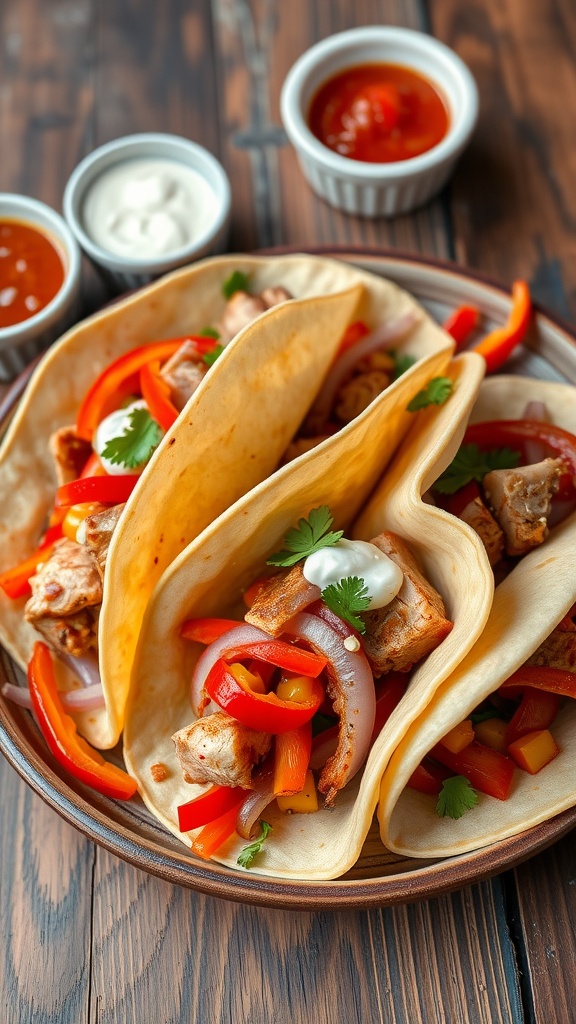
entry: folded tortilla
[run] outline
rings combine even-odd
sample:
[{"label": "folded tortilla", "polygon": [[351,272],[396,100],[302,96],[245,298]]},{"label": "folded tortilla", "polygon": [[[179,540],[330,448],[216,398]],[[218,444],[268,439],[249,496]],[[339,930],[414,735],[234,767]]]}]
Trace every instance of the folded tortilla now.
[{"label": "folded tortilla", "polygon": [[[145,606],[156,581],[175,556],[232,503],[273,472],[309,408],[333,360],[347,324],[360,317],[372,328],[414,309],[419,320],[397,349],[415,356],[418,363],[403,376],[401,392],[395,382],[379,399],[394,409],[398,394],[413,396],[432,375],[441,372],[450,355],[452,342],[408,294],[389,282],[335,260],[303,255],[272,258],[235,255],[208,260],[174,273],[74,327],[48,352],[34,375],[7,434],[0,455],[0,573],[34,552],[55,498],[56,478],[47,440],[55,429],[75,421],[79,405],[89,386],[112,361],[137,345],[196,332],[217,321],[225,306],[221,285],[235,269],[247,273],[252,291],[259,294],[267,286],[283,285],[296,298],[268,311],[236,336],[213,366],[147,465],[116,529],[108,553],[99,626],[99,657],[106,709],[75,715],[80,730],[96,747],[109,748],[117,742],[122,729],[132,661]],[[0,593],[0,641],[23,668],[38,635],[23,618],[24,601],[11,601]],[[407,428],[410,416],[399,410],[390,435],[390,452]],[[59,685],[66,689],[74,685],[73,674],[58,662]],[[346,447],[353,423],[338,435]]]},{"label": "folded tortilla", "polygon": [[[392,757],[382,781],[379,810],[382,841],[390,850],[409,857],[447,857],[482,847],[517,834],[553,816],[576,803],[576,702],[567,700],[551,729],[562,751],[554,760],[534,776],[517,769],[510,797],[504,802],[479,793],[479,803],[457,820],[437,817],[434,799],[404,787],[420,761],[449,730],[462,721],[536,651],[576,601],[576,575],[573,562],[576,545],[576,512],[551,531],[544,544],[528,553],[496,589],[490,615],[480,639],[440,688],[429,708],[414,720]],[[552,422],[576,435],[576,390],[569,386],[503,375],[483,382],[470,422],[521,418],[527,401],[545,401]]]},{"label": "folded tortilla", "polygon": [[[191,673],[202,648],[180,638],[180,628],[185,619],[206,616],[243,617],[241,593],[262,571],[267,557],[281,546],[285,532],[314,507],[327,504],[334,514],[336,527],[347,529],[356,518],[353,536],[368,540],[385,529],[399,533],[417,556],[429,581],[441,594],[454,627],[447,639],[414,671],[409,689],[374,745],[363,771],[338,795],[334,807],[305,815],[283,815],[271,805],[264,814],[274,829],[252,870],[282,877],[329,879],[341,875],[357,861],[376,807],[380,781],[387,762],[413,718],[429,704],[435,692],[479,636],[489,613],[493,592],[493,576],[481,541],[467,525],[422,501],[422,494],[451,461],[458,447],[484,371],[484,362],[470,353],[453,361],[447,371],[455,381],[454,393],[440,410],[424,410],[414,418],[408,440],[366,504],[386,461],[394,419],[406,404],[409,383],[400,377],[397,390],[398,401],[375,403],[357,420],[346,438],[335,436],[305,459],[288,466],[240,500],[177,557],[155,588],[147,610],[138,647],[124,733],[124,756],[145,803],[166,827],[190,846],[191,835],[178,832],[177,806],[198,796],[206,787],[184,783],[170,736],[193,720],[189,694]],[[244,842],[235,838],[220,848],[215,859],[234,867]],[[160,762],[167,770],[165,781],[156,781],[150,768]]]}]

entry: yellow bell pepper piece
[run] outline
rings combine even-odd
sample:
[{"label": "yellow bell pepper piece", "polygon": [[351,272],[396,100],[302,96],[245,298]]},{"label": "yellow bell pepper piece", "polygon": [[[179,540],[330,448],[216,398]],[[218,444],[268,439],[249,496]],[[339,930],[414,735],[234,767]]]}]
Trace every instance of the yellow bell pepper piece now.
[{"label": "yellow bell pepper piece", "polygon": [[509,745],[508,752],[513,758],[519,767],[531,774],[536,774],[560,752],[554,738],[548,729],[543,729],[528,733]]},{"label": "yellow bell pepper piece", "polygon": [[306,776],[304,787],[299,793],[288,796],[281,796],[277,797],[277,803],[279,808],[282,812],[303,813],[310,813],[318,810],[318,798],[314,779],[312,771],[308,770]]},{"label": "yellow bell pepper piece", "polygon": [[496,751],[502,753],[506,753],[506,742],[505,740],[508,724],[505,720],[497,718],[493,718],[477,723],[474,727],[475,737],[478,741]]},{"label": "yellow bell pepper piece", "polygon": [[470,718],[460,723],[446,734],[440,742],[447,749],[452,753],[456,754],[460,752],[472,743],[475,738],[474,730]]}]

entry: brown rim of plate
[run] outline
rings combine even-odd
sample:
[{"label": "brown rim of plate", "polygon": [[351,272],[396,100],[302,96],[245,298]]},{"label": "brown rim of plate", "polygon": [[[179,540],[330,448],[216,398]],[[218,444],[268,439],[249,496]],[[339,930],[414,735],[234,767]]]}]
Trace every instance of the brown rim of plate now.
[{"label": "brown rim of plate", "polygon": [[[143,826],[125,805],[107,799],[81,785],[63,771],[47,749],[30,715],[0,695],[0,748],[14,769],[48,805],[89,839],[129,863],[174,884],[236,902],[295,910],[363,909],[405,903],[435,897],[489,877],[523,861],[545,849],[576,825],[576,806],[523,833],[480,850],[385,876],[327,881],[280,879],[231,869],[211,861],[206,863],[192,856],[183,846],[181,852],[162,843],[174,839],[159,826]],[[499,294],[508,295],[507,289],[485,275],[467,270],[445,261],[385,250],[343,247],[318,247],[305,250],[316,254],[420,265],[484,285]],[[0,428],[4,425],[22,394],[37,360],[16,379],[0,406]],[[562,331],[568,343],[576,346],[576,334],[558,317],[536,306],[536,313]],[[269,255],[300,251],[296,246],[266,250]],[[4,670],[0,666],[0,683],[4,683]]]}]

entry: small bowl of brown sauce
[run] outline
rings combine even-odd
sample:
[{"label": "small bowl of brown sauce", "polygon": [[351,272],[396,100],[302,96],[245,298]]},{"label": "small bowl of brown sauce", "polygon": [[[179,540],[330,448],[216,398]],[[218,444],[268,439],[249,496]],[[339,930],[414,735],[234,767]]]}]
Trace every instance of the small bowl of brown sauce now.
[{"label": "small bowl of brown sauce", "polygon": [[395,216],[422,205],[443,187],[473,132],[478,114],[478,90],[469,69],[451,49],[424,33],[388,26],[364,26],[326,38],[303,54],[292,67],[284,83],[281,96],[281,112],[285,130],[295,148],[303,172],[314,191],[332,205],[350,213],[366,216]]},{"label": "small bowl of brown sauce", "polygon": [[10,380],[26,367],[28,362],[67,329],[77,317],[81,270],[80,249],[63,219],[48,205],[26,196],[0,192],[0,380]]}]

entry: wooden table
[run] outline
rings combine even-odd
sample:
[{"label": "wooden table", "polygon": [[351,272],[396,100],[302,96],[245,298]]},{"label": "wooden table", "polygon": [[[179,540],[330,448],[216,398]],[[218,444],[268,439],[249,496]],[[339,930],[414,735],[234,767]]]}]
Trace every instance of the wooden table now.
[{"label": "wooden table", "polygon": [[[536,299],[567,318],[576,317],[576,211],[574,121],[576,110],[576,8],[571,0],[379,0],[101,0],[2,0],[0,7],[0,191],[26,192],[59,208],[65,181],[78,160],[94,147],[124,133],[148,130],[172,131],[198,140],[220,157],[232,179],[234,211],[231,248],[239,250],[286,244],[387,247],[453,259],[509,282],[520,275],[530,280]],[[224,903],[166,884],[115,859],[63,823],[0,758],[0,1019],[8,1024],[97,1022],[263,1024],[274,1020],[316,1024],[534,1022],[576,1021],[576,860],[570,835],[546,853],[501,877],[419,905],[343,914],[270,911]],[[279,124],[278,99],[282,80],[295,58],[313,42],[339,30],[370,23],[389,23],[429,30],[452,46],[470,65],[482,93],[479,129],[449,188],[430,206],[394,221],[362,221],[343,216],[314,197],[305,184]],[[89,312],[105,295],[87,267],[85,307]]]}]

